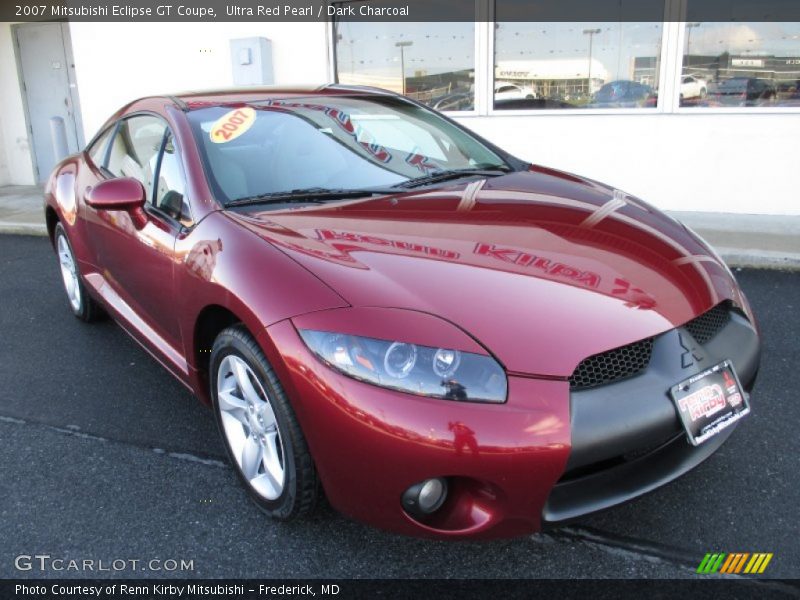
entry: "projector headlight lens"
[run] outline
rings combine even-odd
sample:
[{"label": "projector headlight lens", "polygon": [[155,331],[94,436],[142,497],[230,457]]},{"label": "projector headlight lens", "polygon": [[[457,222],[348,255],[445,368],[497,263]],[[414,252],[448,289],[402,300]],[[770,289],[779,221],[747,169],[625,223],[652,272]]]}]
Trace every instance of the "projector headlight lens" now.
[{"label": "projector headlight lens", "polygon": [[461,355],[460,351],[454,350],[438,349],[434,355],[432,367],[434,372],[441,377],[449,377],[454,374],[460,365]]},{"label": "projector headlight lens", "polygon": [[507,380],[504,370],[492,356],[475,354],[452,349],[423,346],[400,341],[391,341],[344,334],[303,329],[298,332],[310,350],[331,367],[349,376],[372,384],[413,394],[453,400],[499,403],[505,402],[507,393]]},{"label": "projector headlight lens", "polygon": [[398,342],[394,342],[385,353],[383,362],[385,370],[389,375],[397,379],[402,379],[407,377],[416,364],[417,356],[417,348],[415,345]]}]

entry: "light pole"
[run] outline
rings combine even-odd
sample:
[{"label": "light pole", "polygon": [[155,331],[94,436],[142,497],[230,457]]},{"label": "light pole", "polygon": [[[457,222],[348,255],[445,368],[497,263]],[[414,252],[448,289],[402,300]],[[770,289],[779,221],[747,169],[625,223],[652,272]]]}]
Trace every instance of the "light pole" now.
[{"label": "light pole", "polygon": [[404,63],[404,48],[408,47],[413,45],[413,41],[399,41],[395,43],[395,46],[400,48],[401,68],[402,95],[406,95],[406,85]]},{"label": "light pole", "polygon": [[583,34],[589,35],[588,67],[588,91],[590,95],[592,91],[592,61],[593,39],[593,35],[601,33],[601,28],[594,28],[592,29],[584,29]]},{"label": "light pole", "polygon": [[686,58],[687,66],[689,66],[690,57],[691,53],[691,41],[692,29],[699,27],[703,23],[695,22],[693,23],[686,23],[687,39],[687,47]]}]

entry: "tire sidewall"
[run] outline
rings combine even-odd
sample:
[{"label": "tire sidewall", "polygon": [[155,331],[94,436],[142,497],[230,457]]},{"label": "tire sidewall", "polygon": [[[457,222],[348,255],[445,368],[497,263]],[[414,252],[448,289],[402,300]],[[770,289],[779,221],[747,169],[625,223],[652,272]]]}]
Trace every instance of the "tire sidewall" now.
[{"label": "tire sidewall", "polygon": [[[215,419],[228,456],[234,470],[253,501],[263,510],[275,518],[288,518],[294,510],[296,504],[297,488],[297,474],[294,441],[291,437],[291,428],[287,414],[287,402],[284,392],[273,384],[275,375],[261,352],[256,354],[239,336],[226,331],[221,334],[214,343],[210,359],[209,374],[210,388]],[[245,361],[258,378],[271,406],[277,421],[284,459],[284,487],[279,497],[274,500],[267,499],[258,493],[244,476],[232,451],[224,430],[217,395],[217,384],[219,367],[224,358],[233,355]]]}]

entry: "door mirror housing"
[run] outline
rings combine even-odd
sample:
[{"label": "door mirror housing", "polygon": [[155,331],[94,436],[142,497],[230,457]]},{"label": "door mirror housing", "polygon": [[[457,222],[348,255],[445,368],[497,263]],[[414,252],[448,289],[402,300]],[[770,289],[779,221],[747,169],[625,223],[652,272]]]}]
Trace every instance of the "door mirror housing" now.
[{"label": "door mirror housing", "polygon": [[146,195],[144,187],[136,178],[124,177],[102,181],[88,191],[85,197],[86,204],[97,210],[125,211],[129,213],[133,222],[137,229],[141,229],[147,221],[147,216],[143,209],[146,199]]}]

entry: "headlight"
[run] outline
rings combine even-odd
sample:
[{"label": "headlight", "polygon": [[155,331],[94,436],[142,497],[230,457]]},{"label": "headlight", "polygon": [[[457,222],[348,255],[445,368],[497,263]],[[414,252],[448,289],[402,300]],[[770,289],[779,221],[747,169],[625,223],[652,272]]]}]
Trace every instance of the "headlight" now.
[{"label": "headlight", "polygon": [[397,341],[389,341],[352,335],[300,329],[299,333],[306,344],[318,357],[332,367],[351,377],[380,386],[418,395],[454,400],[499,403],[505,402],[507,393],[507,380],[503,369],[492,357],[450,349],[429,347]]}]

